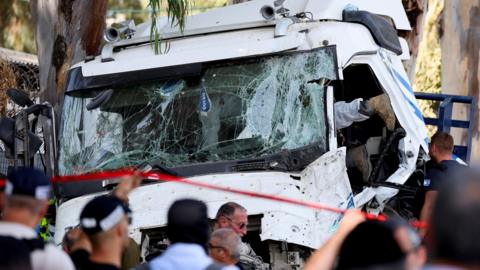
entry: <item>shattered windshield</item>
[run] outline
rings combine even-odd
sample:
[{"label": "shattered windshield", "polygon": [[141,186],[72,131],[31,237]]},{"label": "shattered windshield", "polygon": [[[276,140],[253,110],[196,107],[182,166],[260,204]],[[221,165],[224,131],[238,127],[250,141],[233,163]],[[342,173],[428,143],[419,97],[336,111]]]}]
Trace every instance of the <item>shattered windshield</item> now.
[{"label": "shattered windshield", "polygon": [[126,86],[113,86],[113,96],[98,109],[87,111],[86,106],[92,99],[66,96],[64,104],[60,144],[59,170],[61,174],[79,173],[102,169],[110,169],[156,162],[168,167],[175,167],[206,162],[247,159],[273,154],[285,149],[294,149],[312,144],[320,144],[326,149],[325,83],[336,78],[334,52],[325,48],[312,51],[265,57],[205,66],[201,76],[149,82]]}]

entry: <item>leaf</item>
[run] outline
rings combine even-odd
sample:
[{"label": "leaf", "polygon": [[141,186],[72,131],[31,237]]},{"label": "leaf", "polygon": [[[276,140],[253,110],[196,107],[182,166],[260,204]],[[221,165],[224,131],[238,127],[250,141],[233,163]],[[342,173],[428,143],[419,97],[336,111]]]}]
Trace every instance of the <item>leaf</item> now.
[{"label": "leaf", "polygon": [[[178,25],[183,34],[185,26],[187,16],[191,9],[191,5],[190,0],[165,0],[167,5],[166,10],[168,19],[172,27]],[[151,9],[151,18],[150,41],[152,46],[156,54],[169,52],[169,46],[167,42],[165,45],[165,50],[162,53],[161,43],[161,37],[159,31],[161,29],[157,29],[157,20],[159,17],[164,0],[150,0],[148,5]]]}]

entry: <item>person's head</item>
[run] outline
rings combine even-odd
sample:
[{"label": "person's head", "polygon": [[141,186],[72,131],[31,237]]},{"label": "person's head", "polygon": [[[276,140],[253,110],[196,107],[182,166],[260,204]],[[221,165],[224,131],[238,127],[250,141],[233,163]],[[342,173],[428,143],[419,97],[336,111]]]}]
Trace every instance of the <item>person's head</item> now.
[{"label": "person's head", "polygon": [[440,188],[434,205],[431,219],[429,223],[430,232],[427,236],[427,242],[429,249],[432,253],[433,258],[437,261],[447,262],[451,264],[457,264],[469,267],[480,267],[480,242],[477,237],[480,233],[480,173],[469,170],[460,174]]},{"label": "person's head", "polygon": [[229,228],[236,232],[240,237],[246,236],[247,232],[248,218],[247,211],[244,207],[236,203],[232,202],[227,202],[220,207],[216,215],[216,227],[220,229],[223,228]]},{"label": "person's head", "polygon": [[169,209],[168,214],[167,236],[172,244],[179,243],[186,243],[197,244],[206,249],[206,245],[208,241],[209,231],[207,210],[207,206],[203,202],[192,199],[182,199],[174,202]]},{"label": "person's head", "polygon": [[238,234],[230,229],[225,228],[223,229],[219,229],[214,231],[211,236],[208,244],[209,256],[213,258],[216,261],[228,265],[234,265],[239,261],[240,257],[240,248],[241,240]]},{"label": "person's head", "polygon": [[394,230],[389,226],[381,222],[371,221],[367,221],[360,224],[351,231],[342,244],[339,252],[337,269],[405,269],[405,255],[397,241],[394,235]]},{"label": "person's head", "polygon": [[11,170],[7,177],[7,181],[5,185],[5,199],[3,213],[3,220],[22,224],[33,228],[40,223],[41,218],[45,215],[48,209],[48,201],[50,193],[50,182],[46,175],[38,169],[26,167],[18,167]]},{"label": "person's head", "polygon": [[447,133],[443,132],[436,132],[431,138],[429,148],[429,154],[433,161],[438,163],[444,160],[451,160],[452,152],[453,154],[454,144],[453,137]]},{"label": "person's head", "polygon": [[119,259],[123,251],[128,245],[128,226],[130,222],[130,209],[120,200],[113,196],[104,195],[95,198],[86,204],[80,215],[80,227],[86,234],[91,243],[93,251],[92,254],[98,250],[102,250],[108,249],[113,252],[115,252]]}]

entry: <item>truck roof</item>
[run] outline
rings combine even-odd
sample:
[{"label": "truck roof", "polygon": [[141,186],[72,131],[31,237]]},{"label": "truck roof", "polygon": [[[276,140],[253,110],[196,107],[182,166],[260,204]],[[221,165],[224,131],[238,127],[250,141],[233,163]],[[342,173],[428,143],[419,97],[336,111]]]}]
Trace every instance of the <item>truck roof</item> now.
[{"label": "truck roof", "polygon": [[[228,31],[265,26],[275,24],[275,19],[281,18],[275,14],[275,18],[269,19],[264,18],[261,13],[262,8],[268,6],[274,8],[273,0],[255,0],[238,4],[214,9],[207,12],[186,17],[185,31],[182,33],[177,25],[171,25],[168,21],[166,17],[162,17],[157,20],[157,25],[162,38],[166,39],[181,36],[186,36],[217,32]],[[401,0],[320,0],[286,0],[283,6],[290,10],[290,14],[292,15],[304,12],[311,13],[315,21],[331,20],[342,21],[342,13],[347,5],[353,5],[359,9],[390,18],[398,30],[412,30],[402,4]],[[121,46],[149,41],[150,35],[150,30],[151,22],[141,24],[137,27],[137,31],[131,39],[123,40],[117,43],[116,46]]]},{"label": "truck roof", "polygon": [[[212,10],[208,12],[187,17],[184,34],[179,30],[178,26],[171,26],[165,17],[161,18],[157,21],[163,39],[169,39],[168,43],[163,42],[163,46],[168,46],[169,50],[165,54],[155,55],[148,43],[150,36],[150,23],[140,24],[131,38],[107,43],[102,51],[102,56],[83,62],[78,63],[71,67],[69,77],[76,76],[83,78],[100,75],[117,74],[116,76],[127,76],[129,71],[151,70],[156,68],[178,66],[194,63],[232,59],[270,54],[295,49],[311,49],[321,46],[321,42],[316,42],[314,46],[307,41],[307,30],[315,28],[325,30],[335,24],[349,23],[349,27],[354,27],[347,19],[343,21],[343,12],[349,4],[361,11],[365,11],[390,18],[397,29],[409,29],[408,19],[404,10],[401,0],[387,0],[378,2],[374,0],[286,0],[282,6],[288,10],[291,16],[300,13],[308,13],[309,20],[288,28],[288,34],[277,36],[275,28],[287,19],[273,12],[270,17],[262,15],[262,8],[276,9],[272,0],[255,0],[240,4],[228,6]],[[358,39],[373,39],[364,26],[358,26],[355,31],[362,34]],[[393,32],[389,37],[398,43],[397,34],[394,28],[389,25]],[[328,33],[330,38],[338,37],[340,32]],[[357,45],[356,50],[371,50],[375,48],[366,48]],[[376,45],[375,42],[368,41],[363,43]],[[69,85],[68,89],[78,89]]]}]

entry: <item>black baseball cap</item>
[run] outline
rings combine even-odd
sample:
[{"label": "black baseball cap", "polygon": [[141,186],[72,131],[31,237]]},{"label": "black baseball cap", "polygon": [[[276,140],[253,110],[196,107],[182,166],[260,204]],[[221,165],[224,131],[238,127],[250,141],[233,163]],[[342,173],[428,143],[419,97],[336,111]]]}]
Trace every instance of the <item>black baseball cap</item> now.
[{"label": "black baseball cap", "polygon": [[48,200],[49,198],[51,186],[48,178],[43,171],[35,168],[27,167],[16,167],[9,172],[7,176],[7,181],[5,187],[5,195],[20,195],[32,197],[36,199],[43,200]]},{"label": "black baseball cap", "polygon": [[80,215],[80,225],[83,231],[90,235],[93,235],[100,232],[109,230],[119,223],[124,216],[128,217],[130,223],[130,217],[131,211],[125,203],[116,197],[108,195],[103,195],[95,198],[86,204]]}]

